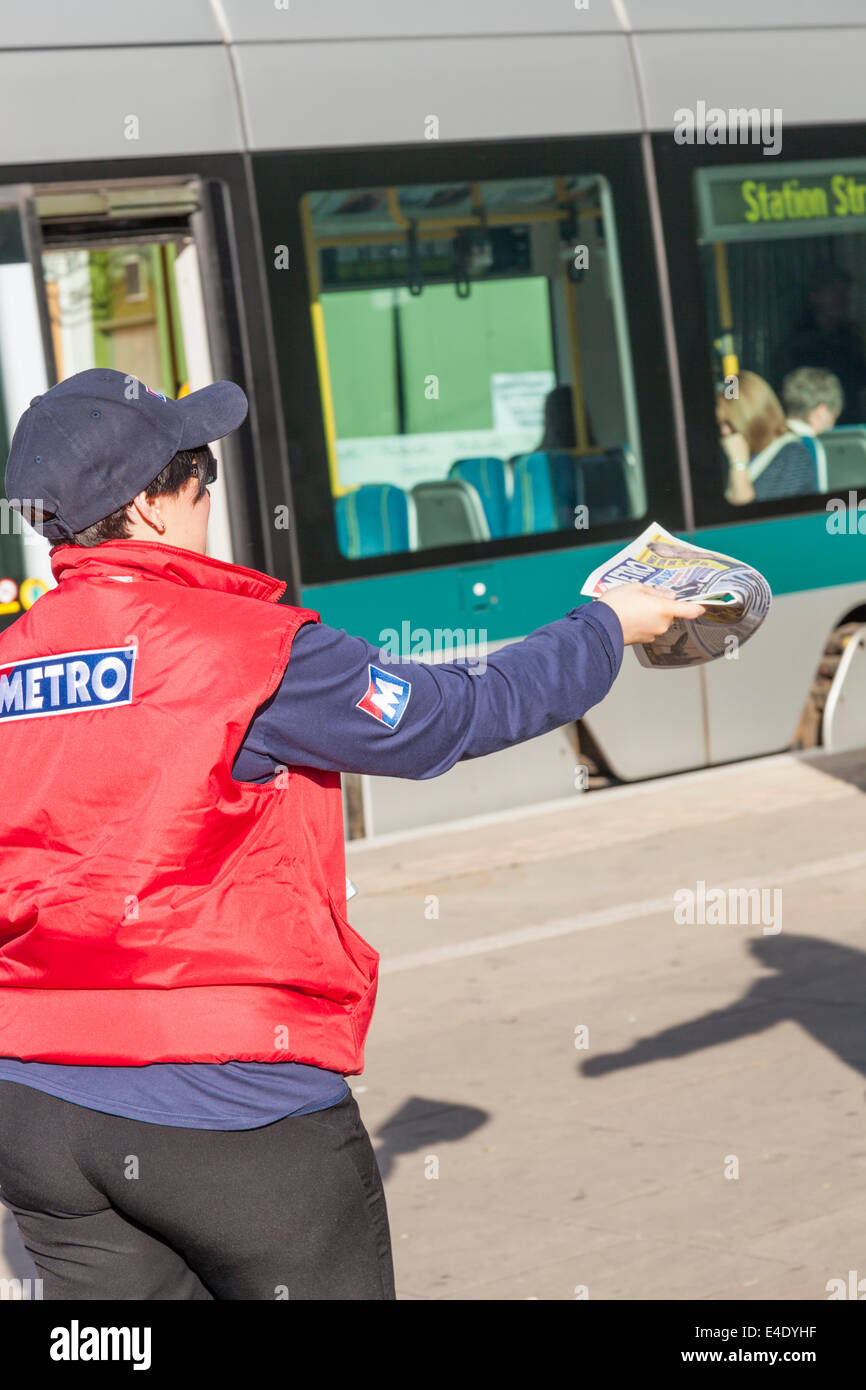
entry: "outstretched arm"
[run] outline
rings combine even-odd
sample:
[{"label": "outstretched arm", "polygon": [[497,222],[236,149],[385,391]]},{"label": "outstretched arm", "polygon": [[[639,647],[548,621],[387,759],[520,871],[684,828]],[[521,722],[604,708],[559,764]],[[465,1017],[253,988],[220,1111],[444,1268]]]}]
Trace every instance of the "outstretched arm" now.
[{"label": "outstretched arm", "polygon": [[234,776],[241,780],[268,780],[275,764],[310,766],[324,769],[419,779],[438,777],[460,760],[488,754],[540,735],[578,718],[605,696],[618,672],[624,651],[622,631],[616,614],[606,605],[592,602],[537,630],[525,639],[488,654],[474,666],[464,659],[446,663],[397,661],[362,638],[321,624],[307,624],[298,631],[283,681],[272,699],[256,714],[235,764]]},{"label": "outstretched arm", "polygon": [[676,603],[674,594],[633,584],[615,590],[602,601],[591,602],[486,657],[473,670],[473,659],[437,664],[397,660],[360,637],[313,622],[298,630],[282,684],[251,724],[232,772],[238,780],[268,781],[277,766],[306,766],[339,771],[422,779],[437,777],[462,759],[482,756],[528,740],[578,719],[606,695],[620,668],[624,644],[663,634],[675,616],[694,617],[705,611],[698,604]]}]

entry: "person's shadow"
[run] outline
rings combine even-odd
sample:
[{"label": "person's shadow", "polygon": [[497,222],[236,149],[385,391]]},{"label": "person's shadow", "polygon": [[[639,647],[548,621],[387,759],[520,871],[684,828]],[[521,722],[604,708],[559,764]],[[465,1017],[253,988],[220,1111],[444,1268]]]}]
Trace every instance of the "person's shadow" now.
[{"label": "person's shadow", "polygon": [[412,1097],[375,1129],[375,1152],[383,1182],[390,1173],[399,1155],[434,1149],[438,1144],[454,1142],[473,1132],[488,1121],[489,1113],[476,1107]]},{"label": "person's shadow", "polygon": [[742,998],[721,1009],[671,1027],[651,1037],[640,1039],[623,1051],[587,1057],[576,1068],[586,1077],[596,1077],[621,1069],[685,1055],[766,1030],[782,1020],[799,1023],[815,1040],[866,1076],[866,1042],[864,1038],[864,1000],[866,996],[866,954],[854,948],[810,936],[763,936],[749,943],[752,954],[776,973],[759,978]]}]

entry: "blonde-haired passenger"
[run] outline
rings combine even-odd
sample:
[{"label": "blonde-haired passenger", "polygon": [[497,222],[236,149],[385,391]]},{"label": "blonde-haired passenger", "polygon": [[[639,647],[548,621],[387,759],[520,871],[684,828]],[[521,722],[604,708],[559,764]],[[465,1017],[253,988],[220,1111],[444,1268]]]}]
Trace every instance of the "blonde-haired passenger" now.
[{"label": "blonde-haired passenger", "polygon": [[729,400],[722,388],[717,389],[716,412],[722,443],[730,465],[726,499],[736,505],[776,498],[815,494],[817,487],[816,469],[811,453],[789,426],[778,398],[766,381],[755,373],[742,370],[737,378],[738,396]]}]

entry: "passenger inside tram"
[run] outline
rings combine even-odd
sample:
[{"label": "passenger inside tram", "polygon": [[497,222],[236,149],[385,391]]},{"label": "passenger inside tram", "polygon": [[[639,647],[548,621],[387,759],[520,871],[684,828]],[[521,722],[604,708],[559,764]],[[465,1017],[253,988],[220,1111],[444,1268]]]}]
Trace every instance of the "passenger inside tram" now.
[{"label": "passenger inside tram", "polygon": [[741,371],[737,379],[738,392],[735,398],[728,398],[727,388],[718,387],[716,397],[716,415],[723,448],[730,467],[725,499],[736,506],[766,499],[814,494],[819,489],[816,466],[812,453],[789,425],[777,396],[765,380],[753,372]]},{"label": "passenger inside tram", "polygon": [[839,378],[832,373],[815,367],[801,367],[791,373],[784,379],[782,387],[782,398],[788,423],[800,434],[805,437],[815,436],[833,428],[844,410],[844,393]]},{"label": "passenger inside tram", "polygon": [[828,470],[826,449],[819,435],[834,428],[844,408],[844,395],[840,381],[833,373],[814,367],[801,367],[785,376],[782,386],[782,398],[788,425],[799,436],[814,455],[817,471],[819,492],[828,490]]},{"label": "passenger inside tram", "polygon": [[[544,431],[541,439],[535,448],[537,452],[553,450],[574,450],[577,443],[574,422],[573,394],[571,386],[566,384],[554,387],[546,396],[544,406]],[[598,442],[594,434],[588,411],[584,407],[587,443],[591,447],[596,447]]]}]

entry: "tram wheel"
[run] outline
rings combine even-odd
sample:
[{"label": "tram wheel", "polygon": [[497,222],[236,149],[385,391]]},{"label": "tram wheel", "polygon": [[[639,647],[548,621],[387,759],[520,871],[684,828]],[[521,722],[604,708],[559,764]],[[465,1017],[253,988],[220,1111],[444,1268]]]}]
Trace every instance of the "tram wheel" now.
[{"label": "tram wheel", "polygon": [[582,720],[578,720],[574,725],[568,726],[568,733],[573,744],[579,762],[586,770],[586,790],[594,790],[620,784],[620,780],[611,771],[599,747]]},{"label": "tram wheel", "polygon": [[823,741],[823,717],[828,695],[843,653],[849,641],[863,626],[863,621],[850,621],[834,629],[827,642],[795,733],[791,748],[802,749],[820,746]]}]

